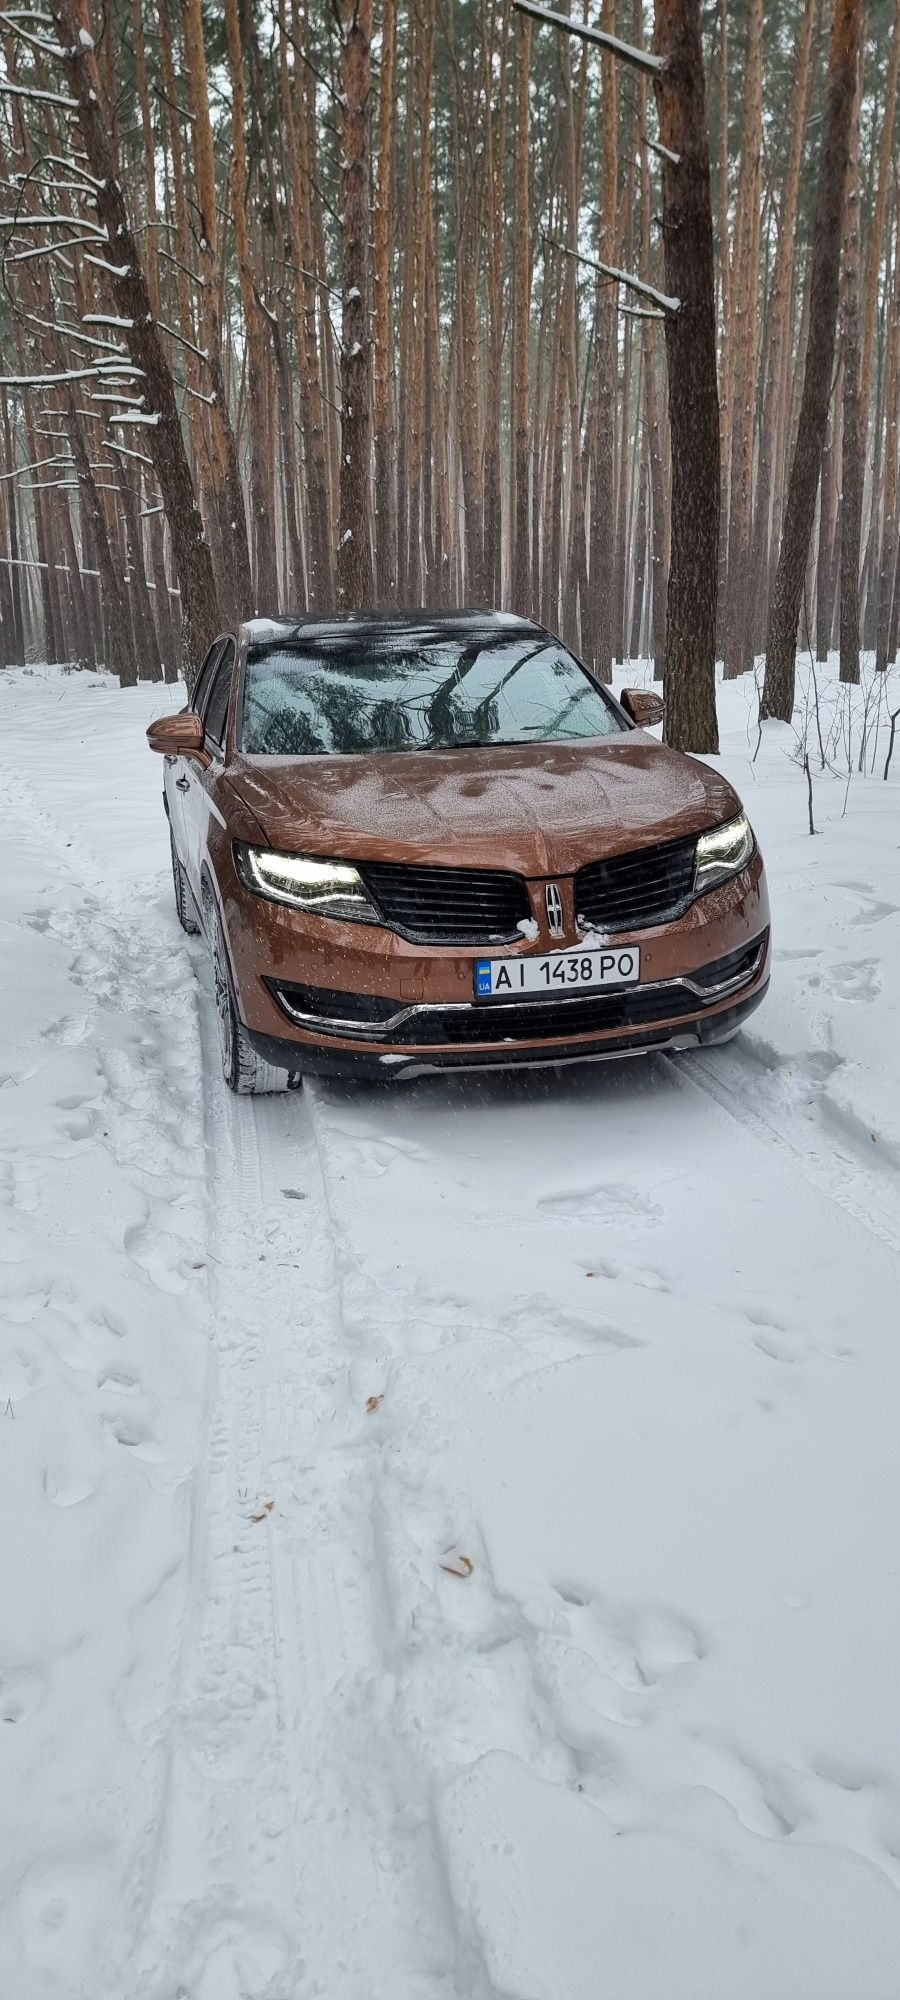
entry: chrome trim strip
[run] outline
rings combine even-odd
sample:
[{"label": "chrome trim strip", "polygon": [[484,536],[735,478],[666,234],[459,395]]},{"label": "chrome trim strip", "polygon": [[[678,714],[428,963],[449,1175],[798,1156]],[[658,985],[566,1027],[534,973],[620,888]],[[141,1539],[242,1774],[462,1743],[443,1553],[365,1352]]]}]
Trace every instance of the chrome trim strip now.
[{"label": "chrome trim strip", "polygon": [[[526,1002],[498,1002],[483,1010],[476,1008],[474,1002],[414,1003],[398,1010],[381,1022],[361,1021],[348,1017],[330,1017],[304,1012],[292,1006],[281,986],[276,986],[279,1004],[295,1025],[329,1034],[339,1034],[346,1038],[380,1040],[411,1018],[455,1011],[502,1013],[514,1009],[518,1012],[523,1004],[535,1010],[558,1003],[558,995],[541,996]],[[702,986],[688,975],[652,982],[635,982],[633,991],[664,993],[673,988],[686,988],[707,1004],[713,1004],[738,991],[757,975],[766,941],[760,937],[754,962],[748,971],[714,986]],[[590,992],[570,994],[568,1003],[574,1007],[595,1000],[604,988],[593,988]],[[631,985],[605,989],[611,992],[626,992],[632,990]]]}]

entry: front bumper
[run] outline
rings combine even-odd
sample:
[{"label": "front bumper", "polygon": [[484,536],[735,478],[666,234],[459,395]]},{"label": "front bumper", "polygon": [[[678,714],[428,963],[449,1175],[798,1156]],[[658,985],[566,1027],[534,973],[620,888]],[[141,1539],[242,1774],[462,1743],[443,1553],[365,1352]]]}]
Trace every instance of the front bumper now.
[{"label": "front bumper", "polygon": [[[216,857],[220,897],[240,1014],[252,1044],[265,1059],[290,1071],[380,1078],[411,1077],[445,1069],[490,1069],[604,1060],[661,1048],[689,1048],[729,1038],[760,1002],[770,978],[769,908],[762,860],[757,852],[744,873],[701,897],[676,921],[615,936],[616,945],[641,944],[642,980],[638,987],[510,1003],[474,1000],[474,964],[486,948],[419,945],[383,928],[314,917],[248,894],[234,872],[230,852]],[[510,948],[515,953],[566,949],[566,942],[541,937]]]},{"label": "front bumper", "polygon": [[308,1044],[246,1030],[257,1053],[273,1065],[295,1072],[370,1081],[406,1081],[447,1071],[504,1071],[520,1067],[556,1067],[574,1063],[611,1061],[656,1052],[679,1052],[729,1041],[766,995],[768,975],[740,1000],[691,1019],[603,1036],[535,1041],[527,1045],[473,1046],[462,1048],[422,1048],[405,1052],[350,1048],[345,1045]]}]

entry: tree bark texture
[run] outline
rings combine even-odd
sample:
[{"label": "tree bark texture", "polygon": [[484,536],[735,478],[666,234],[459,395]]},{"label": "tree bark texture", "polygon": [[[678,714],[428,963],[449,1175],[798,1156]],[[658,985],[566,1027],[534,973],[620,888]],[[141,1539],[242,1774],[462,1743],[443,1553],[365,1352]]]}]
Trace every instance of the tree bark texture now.
[{"label": "tree bark texture", "polygon": [[369,120],[371,69],[372,0],[346,0],[341,14],[342,152],[342,245],[341,452],[339,538],[337,571],[339,607],[348,611],[370,606],[374,595],[370,527],[369,465],[371,444],[370,317],[369,231],[370,227]]},{"label": "tree bark texture", "polygon": [[153,313],[149,292],[115,168],[111,140],[103,109],[104,93],[95,55],[88,0],[53,0],[53,16],[66,56],[66,68],[71,90],[78,103],[78,120],[90,172],[98,183],[97,216],[107,235],[112,261],[125,272],[111,279],[118,314],[131,322],[124,335],[132,362],[142,373],[147,412],[157,420],[141,430],[149,445],[166,510],[180,587],[187,654],[184,666],[190,682],[221,623],[211,560],[182,437],[171,372]]},{"label": "tree bark texture", "polygon": [[812,251],[808,331],[799,425],[788,484],[781,543],[767,636],[763,713],[789,722],[794,702],[797,631],[812,531],[831,387],[839,292],[840,255],[860,26],[861,0],[833,0],[826,104]]},{"label": "tree bark texture", "polygon": [[667,596],[664,683],[666,741],[685,751],[715,752],[718,748],[715,690],[715,648],[720,488],[720,453],[716,363],[713,237],[699,0],[656,0],[654,46],[666,65],[654,80],[662,144],[678,158],[663,161],[663,233],[667,293],[680,301],[678,312],[668,312],[665,321],[671,449],[671,546]]}]

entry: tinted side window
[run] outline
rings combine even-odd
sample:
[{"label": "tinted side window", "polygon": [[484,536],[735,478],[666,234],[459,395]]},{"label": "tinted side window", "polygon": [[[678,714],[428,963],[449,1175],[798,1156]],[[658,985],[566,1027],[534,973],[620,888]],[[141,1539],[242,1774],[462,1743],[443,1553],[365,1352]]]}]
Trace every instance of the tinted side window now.
[{"label": "tinted side window", "polygon": [[234,643],[226,640],[213,678],[204,713],[204,722],[207,735],[214,744],[223,745],[234,662]]},{"label": "tinted side window", "polygon": [[204,660],[196,681],[190,705],[195,712],[201,713],[207,696],[215,667],[221,651],[223,641],[219,637],[210,648]]}]

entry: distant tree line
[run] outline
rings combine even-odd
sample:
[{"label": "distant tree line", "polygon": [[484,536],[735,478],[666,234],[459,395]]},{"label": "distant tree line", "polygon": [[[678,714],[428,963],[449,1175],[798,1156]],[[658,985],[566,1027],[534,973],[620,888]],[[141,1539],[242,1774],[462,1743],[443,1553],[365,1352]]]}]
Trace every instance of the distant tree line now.
[{"label": "distant tree line", "polygon": [[714,748],[713,656],[737,675],[768,649],[765,707],[789,714],[797,636],[820,656],[839,644],[843,678],[858,678],[861,642],[882,667],[896,656],[900,623],[900,189],[896,138],[900,0],[824,0],[597,1],[526,11],[510,0],[106,0],[49,0],[44,8],[0,10],[0,654],[107,663],[127,682],[191,671],[213,632],[258,610],[492,602],[540,617],[608,679],[616,660],[649,654],[666,684],[667,734],[692,748]]}]

